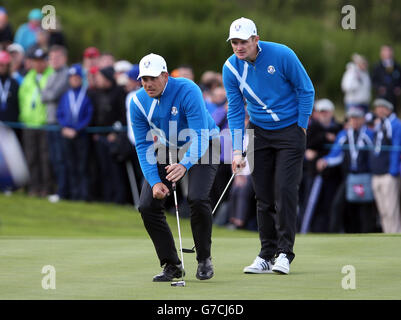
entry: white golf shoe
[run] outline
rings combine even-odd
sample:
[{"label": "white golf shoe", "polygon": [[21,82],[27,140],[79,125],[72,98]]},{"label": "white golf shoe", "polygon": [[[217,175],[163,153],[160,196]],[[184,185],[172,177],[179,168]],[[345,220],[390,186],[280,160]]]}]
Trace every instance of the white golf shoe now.
[{"label": "white golf shoe", "polygon": [[248,266],[243,269],[243,272],[247,274],[258,274],[273,273],[272,270],[272,263],[269,261],[264,259],[257,256],[252,264]]},{"label": "white golf shoe", "polygon": [[282,253],[280,253],[278,257],[276,259],[274,264],[272,268],[272,271],[282,274],[288,274],[290,270],[290,264],[286,254]]}]

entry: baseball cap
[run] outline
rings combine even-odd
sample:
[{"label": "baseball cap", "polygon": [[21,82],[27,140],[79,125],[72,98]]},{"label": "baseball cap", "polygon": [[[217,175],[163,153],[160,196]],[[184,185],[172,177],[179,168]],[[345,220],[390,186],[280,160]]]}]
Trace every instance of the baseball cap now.
[{"label": "baseball cap", "polygon": [[250,38],[252,36],[256,36],[257,34],[257,29],[255,24],[252,20],[242,17],[238,19],[234,21],[233,21],[230,27],[229,36],[227,40],[228,41],[232,39],[238,38],[239,39],[246,40]]},{"label": "baseball cap", "polygon": [[35,47],[30,54],[30,58],[35,59],[46,59],[47,57],[47,52],[43,49],[39,47]]},{"label": "baseball cap", "polygon": [[7,64],[11,62],[11,58],[10,54],[6,51],[0,51],[0,63]]},{"label": "baseball cap", "polygon": [[328,99],[320,99],[315,102],[315,110],[319,112],[324,111],[334,111],[334,104]]},{"label": "baseball cap", "polygon": [[363,118],[365,117],[365,113],[364,112],[361,108],[353,106],[351,106],[346,113],[347,117],[352,118]]},{"label": "baseball cap", "polygon": [[34,9],[33,9],[29,12],[28,19],[29,21],[34,20],[41,20],[43,17],[41,10],[37,8]]},{"label": "baseball cap", "polygon": [[132,68],[132,64],[129,61],[125,60],[120,60],[116,62],[115,61],[114,68],[115,72],[119,73],[122,72],[127,72]]},{"label": "baseball cap", "polygon": [[13,43],[11,44],[7,47],[7,51],[10,53],[15,52],[23,53],[25,52],[23,47],[19,44],[17,43]]},{"label": "baseball cap", "polygon": [[83,76],[82,67],[80,64],[75,64],[73,65],[69,68],[68,73],[69,76],[76,75],[80,76],[81,77]]},{"label": "baseball cap", "polygon": [[138,64],[134,64],[131,69],[127,72],[126,73],[129,78],[136,81],[138,80],[139,72],[139,66]]},{"label": "baseball cap", "polygon": [[381,106],[385,107],[391,111],[395,108],[394,107],[392,103],[385,99],[381,98],[378,98],[374,100],[373,105],[375,107]]},{"label": "baseball cap", "polygon": [[167,67],[167,65],[165,59],[159,55],[151,53],[151,54],[144,56],[141,60],[139,64],[139,74],[137,78],[138,79],[144,76],[158,77],[162,72],[168,72]]},{"label": "baseball cap", "polygon": [[115,72],[113,67],[111,66],[107,66],[109,67],[105,67],[99,70],[102,75],[111,82],[115,82],[114,75]]},{"label": "baseball cap", "polygon": [[99,57],[100,55],[100,51],[95,47],[89,47],[85,49],[83,55],[86,58],[92,58]]}]

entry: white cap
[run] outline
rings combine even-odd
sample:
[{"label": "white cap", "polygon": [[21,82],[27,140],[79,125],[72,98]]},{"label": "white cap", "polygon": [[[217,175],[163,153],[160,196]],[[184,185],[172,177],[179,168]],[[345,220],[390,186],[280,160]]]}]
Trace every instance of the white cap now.
[{"label": "white cap", "polygon": [[14,43],[10,44],[7,48],[7,50],[9,53],[14,52],[18,52],[24,54],[24,49],[20,44],[16,43]]},{"label": "white cap", "polygon": [[115,61],[114,68],[115,72],[119,73],[121,72],[125,72],[129,71],[132,67],[132,64],[128,61],[124,60],[120,60],[116,62]]},{"label": "white cap", "polygon": [[252,20],[242,17],[241,18],[236,20],[232,22],[231,27],[230,25],[229,37],[227,41],[238,38],[239,39],[246,40],[250,38],[252,36],[256,36],[257,34],[257,29],[255,24]]},{"label": "white cap", "polygon": [[381,106],[385,107],[391,111],[393,111],[394,107],[392,103],[385,99],[381,98],[378,98],[374,100],[373,105],[375,107]]},{"label": "white cap", "polygon": [[316,111],[320,112],[321,111],[334,111],[334,104],[328,99],[320,99],[315,102],[315,107],[314,107]]},{"label": "white cap", "polygon": [[351,106],[346,113],[346,116],[350,118],[364,118],[365,116],[365,112],[360,108],[355,106]]},{"label": "white cap", "polygon": [[146,76],[157,77],[163,72],[168,72],[167,67],[166,60],[165,62],[164,58],[158,55],[152,53],[142,58],[139,64],[139,74],[137,78],[139,80],[141,77]]}]

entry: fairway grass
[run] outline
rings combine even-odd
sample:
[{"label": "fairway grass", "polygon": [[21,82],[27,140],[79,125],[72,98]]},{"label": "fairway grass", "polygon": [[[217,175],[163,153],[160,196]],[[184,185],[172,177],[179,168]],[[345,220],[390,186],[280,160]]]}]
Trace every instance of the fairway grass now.
[{"label": "fairway grass", "polygon": [[[295,247],[296,257],[291,265],[291,273],[287,276],[274,274],[254,275],[243,274],[242,269],[253,261],[258,252],[259,242],[257,233],[214,228],[212,250],[215,275],[210,281],[198,281],[195,276],[197,265],[194,254],[185,254],[186,287],[171,287],[169,283],[152,283],[152,276],[161,271],[152,243],[144,229],[139,213],[127,206],[62,202],[52,205],[45,200],[28,198],[20,194],[15,194],[10,197],[0,196],[0,299],[124,299],[147,300],[208,300],[345,299],[401,299],[401,236],[378,234],[352,235],[297,235]],[[54,266],[56,273],[56,289],[42,289],[42,280],[48,274],[42,274],[42,268],[47,265]],[[342,289],[342,278],[348,275],[342,273],[342,268],[348,264],[355,268],[355,289]],[[183,245],[188,248],[193,245],[188,219],[182,219]],[[176,238],[177,232],[174,214],[167,217]]]}]

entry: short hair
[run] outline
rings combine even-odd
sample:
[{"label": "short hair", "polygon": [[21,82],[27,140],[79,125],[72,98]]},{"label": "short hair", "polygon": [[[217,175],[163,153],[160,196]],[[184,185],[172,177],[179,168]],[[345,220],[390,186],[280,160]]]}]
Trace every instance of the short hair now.
[{"label": "short hair", "polygon": [[61,45],[55,44],[56,45],[52,45],[49,50],[49,54],[50,52],[54,52],[56,51],[60,52],[66,57],[68,56],[68,52],[66,48],[67,47],[65,47]]}]

